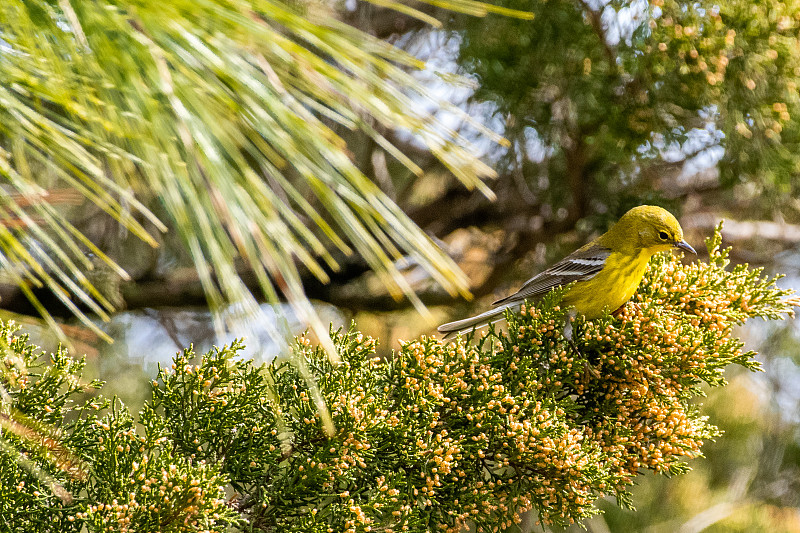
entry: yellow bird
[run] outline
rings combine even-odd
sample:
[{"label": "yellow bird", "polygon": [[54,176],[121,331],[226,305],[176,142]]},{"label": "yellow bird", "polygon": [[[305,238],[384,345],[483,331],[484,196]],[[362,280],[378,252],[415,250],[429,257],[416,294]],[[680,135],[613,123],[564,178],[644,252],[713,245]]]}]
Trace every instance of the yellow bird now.
[{"label": "yellow bird", "polygon": [[621,308],[632,296],[638,288],[650,259],[655,253],[677,248],[696,254],[695,250],[684,240],[682,228],[676,218],[663,208],[655,206],[638,206],[628,211],[608,231],[571,254],[551,267],[530,279],[515,293],[494,303],[495,308],[475,316],[439,326],[438,331],[448,337],[475,329],[502,320],[506,309],[519,307],[526,300],[534,302],[554,288],[574,283],[563,297],[563,305],[570,306],[578,313],[589,319],[597,318],[605,312],[613,312]]}]

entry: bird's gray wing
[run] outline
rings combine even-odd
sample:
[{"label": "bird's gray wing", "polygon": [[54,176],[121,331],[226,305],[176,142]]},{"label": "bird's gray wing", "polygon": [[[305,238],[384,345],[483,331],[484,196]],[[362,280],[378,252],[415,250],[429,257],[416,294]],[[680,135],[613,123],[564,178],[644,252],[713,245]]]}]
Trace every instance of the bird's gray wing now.
[{"label": "bird's gray wing", "polygon": [[493,303],[496,307],[478,315],[439,326],[438,331],[446,335],[443,339],[448,339],[459,333],[471,330],[502,320],[506,309],[512,309],[520,305],[525,299],[534,299],[548,292],[555,287],[561,286],[576,281],[584,281],[592,278],[603,269],[606,260],[611,253],[610,249],[596,244],[590,243],[529,280],[515,293]]},{"label": "bird's gray wing", "polygon": [[554,288],[578,281],[584,281],[592,278],[603,269],[606,260],[611,253],[610,249],[597,244],[590,243],[576,251],[559,262],[527,281],[516,293],[496,301],[492,305],[500,305],[518,302],[528,299],[534,299],[545,294]]}]

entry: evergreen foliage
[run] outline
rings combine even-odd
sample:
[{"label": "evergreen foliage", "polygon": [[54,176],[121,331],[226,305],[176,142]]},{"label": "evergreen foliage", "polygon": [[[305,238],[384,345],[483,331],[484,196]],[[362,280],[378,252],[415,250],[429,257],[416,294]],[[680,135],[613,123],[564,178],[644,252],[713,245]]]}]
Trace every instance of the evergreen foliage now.
[{"label": "evergreen foliage", "polygon": [[[559,307],[560,292],[508,318],[506,331],[493,330],[469,343],[463,339],[447,344],[426,336],[407,343],[388,361],[375,358],[375,341],[353,329],[332,334],[343,362],[335,364],[306,338],[297,339],[294,355],[306,363],[316,382],[303,379],[303,370],[283,359],[262,367],[238,357],[240,342],[198,357],[188,349],[154,380],[151,399],[137,417],[117,402],[77,400],[85,387],[78,384],[82,364],[59,352],[43,363],[25,338],[4,325],[6,348],[4,385],[16,411],[41,422],[41,431],[61,438],[38,442],[17,432],[10,437],[39,470],[23,469],[12,453],[0,455],[1,516],[9,529],[23,531],[220,531],[232,528],[247,531],[459,531],[469,522],[482,531],[508,528],[532,508],[545,524],[567,524],[593,515],[597,498],[613,494],[621,504],[630,505],[627,489],[644,470],[671,475],[686,471],[686,460],[700,456],[703,442],[718,436],[718,431],[700,412],[697,401],[705,385],[724,386],[723,371],[730,363],[757,370],[753,356],[733,334],[733,327],[750,318],[780,319],[799,303],[790,290],[777,289],[775,280],[743,265],[728,269],[727,250],[720,250],[719,232],[709,241],[710,261],[685,265],[668,254],[653,259],[639,293],[618,317],[607,316],[589,323]],[[319,414],[318,401],[326,402],[337,431],[328,436]]]},{"label": "evergreen foliage", "polygon": [[[506,119],[506,135],[523,148],[532,138],[542,142],[542,166],[527,169],[525,176],[551,175],[552,190],[546,191],[557,205],[563,204],[565,194],[613,204],[619,193],[628,194],[638,178],[644,178],[638,194],[652,194],[654,177],[646,169],[661,162],[663,150],[683,146],[685,158],[713,145],[724,148],[720,167],[723,184],[747,183],[766,196],[755,205],[766,213],[789,200],[797,192],[799,98],[796,84],[800,62],[798,27],[800,3],[770,0],[756,4],[741,0],[682,2],[673,0],[596,2],[503,0],[497,4],[534,13],[533,20],[524,20],[494,16],[480,20],[461,17],[451,26],[462,38],[459,63],[480,82],[474,97],[494,103]],[[693,129],[704,132],[702,137],[689,138]]]}]

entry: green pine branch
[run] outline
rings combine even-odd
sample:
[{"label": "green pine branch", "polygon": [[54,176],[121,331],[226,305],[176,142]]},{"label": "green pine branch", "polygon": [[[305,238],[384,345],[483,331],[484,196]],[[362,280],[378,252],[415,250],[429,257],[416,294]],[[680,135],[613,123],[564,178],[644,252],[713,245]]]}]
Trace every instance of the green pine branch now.
[{"label": "green pine branch", "polygon": [[[58,352],[48,364],[36,363],[36,352],[6,324],[7,353],[4,383],[15,409],[62,436],[50,446],[6,430],[3,437],[38,465],[41,473],[22,467],[12,454],[0,455],[0,516],[25,524],[29,531],[200,531],[458,531],[473,523],[480,532],[510,527],[531,509],[544,524],[570,524],[599,512],[593,502],[607,495],[630,507],[629,486],[646,470],[670,476],[688,471],[687,460],[701,456],[702,443],[721,434],[697,405],[704,386],[724,386],[723,370],[733,364],[757,370],[753,356],[733,334],[733,327],[751,318],[781,319],[800,303],[792,291],[778,288],[774,279],[744,265],[730,268],[718,232],[708,243],[711,261],[686,264],[668,254],[653,259],[639,293],[620,315],[591,321],[573,318],[559,306],[560,292],[509,317],[506,329],[447,344],[427,336],[407,343],[389,360],[376,358],[374,341],[353,329],[331,333],[343,361],[337,365],[305,338],[297,339],[294,356],[305,362],[316,382],[309,383],[287,357],[261,367],[239,356],[241,342],[198,357],[188,349],[153,381],[151,399],[136,417],[121,405],[97,400],[77,406],[79,364]],[[336,430],[332,436],[326,432],[315,397],[324,399]]]}]

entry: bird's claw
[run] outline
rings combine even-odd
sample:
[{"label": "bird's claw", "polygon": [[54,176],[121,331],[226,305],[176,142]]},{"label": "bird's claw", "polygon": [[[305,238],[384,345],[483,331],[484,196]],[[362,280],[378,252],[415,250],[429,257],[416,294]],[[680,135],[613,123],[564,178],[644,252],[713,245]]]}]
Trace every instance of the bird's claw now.
[{"label": "bird's claw", "polygon": [[584,380],[588,382],[590,378],[599,379],[601,375],[595,366],[588,362],[572,339],[567,339],[570,346],[574,353],[582,359],[584,359]]}]

